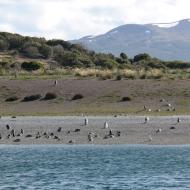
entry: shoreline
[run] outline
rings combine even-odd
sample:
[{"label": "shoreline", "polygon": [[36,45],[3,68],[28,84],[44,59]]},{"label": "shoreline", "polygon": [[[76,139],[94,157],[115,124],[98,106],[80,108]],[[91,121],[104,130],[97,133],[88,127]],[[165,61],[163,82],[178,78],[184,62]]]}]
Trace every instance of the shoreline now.
[{"label": "shoreline", "polygon": [[[0,119],[0,135],[1,133],[0,145],[60,145],[58,144],[67,145],[135,145],[190,145],[190,116],[186,115],[180,116],[176,115],[170,116],[148,116],[149,118],[148,122],[145,122],[145,116],[135,116],[130,115],[126,116],[86,116],[89,124],[85,125],[85,116],[43,116],[39,117],[35,116],[28,116],[12,118],[7,116]],[[107,121],[108,127],[104,126]],[[179,117],[180,122],[177,121]],[[8,124],[9,129],[6,128]]]},{"label": "shoreline", "polygon": [[0,144],[0,149],[5,147],[6,148],[34,148],[47,147],[51,148],[55,147],[56,148],[71,148],[69,147],[78,148],[98,148],[108,148],[115,147],[113,148],[122,147],[132,147],[155,148],[175,148],[185,147],[190,148],[190,144],[173,144],[169,145],[161,144],[163,145],[151,144],[72,144],[74,145],[66,144]]}]

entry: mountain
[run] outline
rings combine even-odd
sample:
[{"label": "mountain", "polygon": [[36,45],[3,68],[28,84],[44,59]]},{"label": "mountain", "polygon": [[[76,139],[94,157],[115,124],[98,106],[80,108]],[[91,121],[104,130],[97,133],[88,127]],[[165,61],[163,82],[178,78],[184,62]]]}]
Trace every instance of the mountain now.
[{"label": "mountain", "polygon": [[157,23],[141,25],[142,24],[129,24],[118,27],[104,34],[96,36],[87,36],[80,39],[71,41],[73,43],[79,43],[92,50],[97,51],[95,52],[111,53],[118,56],[122,52],[126,53],[130,58],[140,53],[147,53],[152,56],[157,57],[164,60],[177,60],[190,61],[190,19],[186,19],[180,21],[169,23]]}]

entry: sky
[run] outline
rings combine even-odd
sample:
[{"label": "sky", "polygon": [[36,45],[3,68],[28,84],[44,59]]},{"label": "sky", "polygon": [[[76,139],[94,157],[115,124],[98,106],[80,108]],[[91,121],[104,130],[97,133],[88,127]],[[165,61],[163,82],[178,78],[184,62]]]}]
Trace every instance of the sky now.
[{"label": "sky", "polygon": [[190,0],[0,0],[0,31],[4,31],[22,34],[23,35],[45,37],[48,39],[53,39],[57,38],[66,40],[77,39],[84,36],[91,35],[96,35],[104,33],[116,27],[121,25],[134,23],[141,24],[151,23],[170,22],[188,18],[190,18]]}]

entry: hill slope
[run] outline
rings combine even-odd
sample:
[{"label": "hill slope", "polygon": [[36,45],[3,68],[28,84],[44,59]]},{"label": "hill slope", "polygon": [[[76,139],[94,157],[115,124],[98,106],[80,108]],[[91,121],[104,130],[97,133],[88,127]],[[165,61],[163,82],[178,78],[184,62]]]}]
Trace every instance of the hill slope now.
[{"label": "hill slope", "polygon": [[[78,80],[72,79],[58,79],[58,84],[54,86],[54,79],[42,80],[38,79],[34,80],[18,80],[0,79],[0,115],[50,115],[74,115],[84,113],[95,115],[106,114],[111,115],[109,114],[123,113],[144,115],[149,114],[190,114],[190,104],[189,100],[190,94],[190,80],[134,80],[101,80],[91,79],[79,79]],[[57,95],[57,99],[45,100],[43,98],[48,91]],[[41,95],[41,99],[27,101],[23,101],[24,98],[33,95],[37,95]],[[83,99],[73,100],[72,98],[75,94],[83,94]],[[9,98],[13,97],[13,96],[18,98],[13,101],[5,101]],[[144,105],[152,109],[152,112],[143,109]],[[121,101],[125,97],[130,97],[130,100],[126,101]],[[173,107],[168,107],[166,103],[170,103]],[[160,102],[163,97],[167,101]],[[175,107],[175,112],[172,108]],[[160,111],[155,111],[160,108]]]},{"label": "hill slope", "polygon": [[171,78],[170,73],[173,75],[172,78],[190,78],[190,62],[172,61],[163,61],[152,57],[147,53],[135,55],[133,59],[128,59],[128,56],[124,53],[122,53],[117,57],[112,54],[96,53],[84,48],[80,45],[71,43],[61,40],[47,40],[43,38],[39,38],[23,36],[16,34],[6,33],[0,32],[0,76],[13,76],[17,77],[23,75],[37,74],[39,75],[63,75],[63,73],[73,73],[72,69],[84,69],[78,75],[75,71],[75,75],[86,76],[91,76],[98,77],[102,76],[102,69],[104,69],[103,78],[108,72],[109,78],[111,78],[119,76],[118,80],[122,77],[135,79],[139,78],[143,79],[148,78]]},{"label": "hill slope", "polygon": [[190,19],[186,19],[177,22],[169,23],[162,23],[141,25],[137,24],[129,24],[118,27],[102,35],[97,36],[93,37],[94,36],[89,36],[82,38],[78,40],[70,41],[73,43],[80,43],[88,48],[97,52],[109,53],[113,53],[113,54],[118,56],[121,52],[125,52],[130,58],[137,54],[146,52],[155,57],[165,60],[177,60],[190,61],[190,55],[189,51],[190,47]]}]

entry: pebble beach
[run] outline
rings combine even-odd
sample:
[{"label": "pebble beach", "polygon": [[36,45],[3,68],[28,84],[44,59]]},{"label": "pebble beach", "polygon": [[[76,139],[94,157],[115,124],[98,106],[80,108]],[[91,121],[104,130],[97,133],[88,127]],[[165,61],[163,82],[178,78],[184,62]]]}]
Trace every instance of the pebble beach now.
[{"label": "pebble beach", "polygon": [[0,120],[0,144],[109,144],[107,145],[116,144],[136,144],[167,145],[190,144],[190,116],[152,116],[148,117],[144,116],[118,116],[69,116],[61,117],[63,116],[33,117],[2,117]]}]

